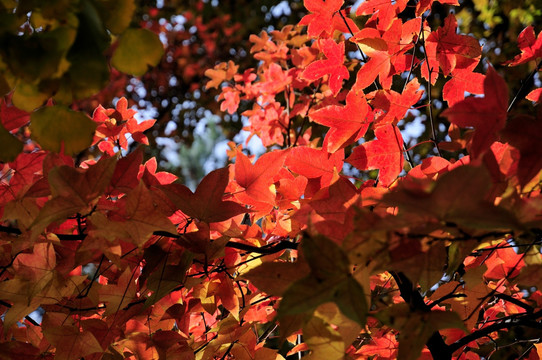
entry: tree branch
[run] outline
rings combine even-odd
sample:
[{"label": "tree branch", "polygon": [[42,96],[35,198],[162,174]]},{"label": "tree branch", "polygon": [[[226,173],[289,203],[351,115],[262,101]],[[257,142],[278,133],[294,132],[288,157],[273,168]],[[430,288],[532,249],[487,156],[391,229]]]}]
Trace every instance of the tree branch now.
[{"label": "tree branch", "polygon": [[[401,272],[390,272],[399,287],[401,297],[403,298],[405,302],[409,304],[413,310],[417,310],[425,312],[430,312],[432,308],[423,301],[423,298],[419,292],[413,286],[412,282]],[[430,352],[434,360],[451,360],[451,356],[452,352],[449,347],[444,341],[442,337],[438,331],[435,331],[431,336],[426,343],[426,345]]]},{"label": "tree branch", "polygon": [[[279,242],[261,247],[254,246],[232,241],[226,243],[225,247],[256,253],[268,255],[277,253],[283,250],[290,249],[294,250],[298,248],[298,244],[288,240],[284,240]],[[87,236],[87,234],[55,234],[61,241],[83,241]],[[20,235],[22,234],[21,230],[17,228],[4,226],[0,225],[0,232],[16,235]],[[174,238],[180,238],[181,235],[162,231],[155,231],[152,235]]]},{"label": "tree branch", "polygon": [[472,333],[458,340],[454,343],[448,346],[451,353],[452,353],[467,345],[470,342],[488,335],[492,332],[519,326],[527,327],[542,330],[542,322],[532,320],[536,318],[542,316],[542,310],[532,314],[530,314],[519,317],[504,320],[504,321],[487,326]]}]

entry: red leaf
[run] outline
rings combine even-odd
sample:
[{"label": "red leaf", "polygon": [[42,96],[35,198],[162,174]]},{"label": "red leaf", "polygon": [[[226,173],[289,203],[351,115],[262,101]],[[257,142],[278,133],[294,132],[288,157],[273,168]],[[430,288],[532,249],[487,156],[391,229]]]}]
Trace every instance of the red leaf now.
[{"label": "red leaf", "polygon": [[[481,56],[481,47],[477,39],[470,36],[457,34],[457,21],[454,15],[450,13],[444,22],[444,26],[431,33],[426,40],[426,47],[429,64],[432,72],[438,72],[438,65],[442,70],[444,75],[447,76],[455,69],[457,62],[460,57],[464,57],[472,60],[478,62]],[[429,80],[427,65],[422,66],[422,75]],[[436,80],[436,77],[431,79],[432,83]]]},{"label": "red leaf", "polygon": [[320,215],[327,220],[335,221],[339,223],[344,224],[347,217],[347,209],[359,199],[359,194],[355,186],[350,181],[343,177],[339,177],[338,180],[328,187],[323,189],[318,193],[316,194],[310,202],[311,207]]},{"label": "red leaf", "polygon": [[338,93],[342,86],[343,79],[349,79],[350,74],[347,68],[343,65],[344,61],[345,48],[344,41],[338,44],[332,39],[321,40],[320,47],[327,59],[315,61],[308,66],[299,76],[305,80],[314,81],[323,77],[329,74],[329,86],[334,95]]},{"label": "red leaf", "polygon": [[126,193],[137,186],[139,183],[137,176],[139,171],[140,165],[143,159],[143,153],[142,148],[138,148],[127,156],[122,158],[118,161],[111,179],[110,186],[114,190],[122,193]]},{"label": "red leaf", "polygon": [[[382,33],[377,29],[366,27],[355,35],[351,40],[357,43],[359,47],[366,55],[370,57],[369,61],[365,63],[357,73],[355,88],[363,89],[371,85],[378,76],[381,86],[385,89],[391,88],[392,82],[392,76],[398,73],[409,69],[412,63],[412,59],[406,61],[407,57],[404,53],[413,47],[413,41],[417,36],[421,23],[419,19],[410,20],[403,24],[402,20],[397,19],[390,24],[388,29]],[[409,64],[405,67],[405,63]]]},{"label": "red leaf", "polygon": [[461,57],[457,57],[456,62],[456,67],[451,73],[452,78],[444,84],[442,93],[443,95],[443,100],[447,101],[449,108],[465,98],[465,92],[469,92],[475,94],[484,94],[483,84],[485,77],[483,74],[473,72],[479,62],[472,59]]},{"label": "red leaf", "polygon": [[376,109],[375,114],[375,123],[380,125],[387,124],[396,124],[399,120],[403,119],[408,110],[419,101],[423,93],[420,89],[420,85],[417,79],[415,79],[409,82],[402,93],[398,93],[392,90],[381,90],[377,92],[371,105]]},{"label": "red leaf", "polygon": [[343,0],[304,0],[304,7],[312,13],[304,16],[299,23],[299,25],[308,25],[307,34],[312,37],[318,37],[323,33],[331,35],[334,29],[334,24],[332,20],[334,16],[341,8],[344,2]]},{"label": "red leaf", "polygon": [[316,149],[305,147],[295,147],[290,150],[286,159],[285,164],[292,172],[304,176],[310,180],[305,191],[305,197],[311,197],[317,191],[323,187],[329,186],[335,171],[339,172],[343,167],[344,150],[340,150],[331,154],[323,149]]},{"label": "red leaf", "polygon": [[399,129],[395,126],[387,124],[375,129],[376,140],[370,141],[355,148],[346,161],[361,170],[379,169],[379,181],[384,186],[389,186],[397,177],[403,168],[403,140]]},{"label": "red leaf", "polygon": [[275,194],[269,188],[273,182],[273,178],[282,167],[287,152],[281,151],[275,151],[262,155],[253,165],[247,156],[240,152],[237,154],[235,166],[235,179],[238,185],[246,189],[238,193],[234,196],[241,202],[251,205],[257,210],[265,212],[270,211],[275,204]]},{"label": "red leaf", "polygon": [[9,131],[12,131],[21,127],[27,124],[30,120],[30,113],[25,111],[21,110],[14,106],[8,106],[5,99],[2,99],[0,107],[0,120],[5,129]]},{"label": "red leaf", "polygon": [[377,23],[377,27],[382,30],[387,30],[396,17],[396,15],[403,11],[406,7],[407,1],[403,0],[394,1],[390,0],[369,0],[361,3],[356,12],[356,16],[373,14],[373,17],[369,20],[373,20]]},{"label": "red leaf", "polygon": [[535,39],[535,34],[534,30],[532,26],[529,26],[523,30],[518,37],[518,46],[522,54],[517,55],[513,60],[503,63],[509,66],[514,66],[525,63],[532,60],[542,57],[542,33],[539,33]]},{"label": "red leaf", "polygon": [[[149,240],[155,231],[163,231],[171,233],[176,233],[176,228],[164,214],[162,210],[158,207],[151,191],[140,181],[139,185],[133,189],[124,197],[119,200],[116,204],[120,209],[110,217],[114,222],[106,223],[99,231],[108,231],[113,234],[117,231],[121,231],[123,236],[127,235],[135,245],[142,246]],[[98,221],[95,225],[99,225]]]},{"label": "red leaf", "polygon": [[208,223],[224,221],[232,217],[250,211],[243,206],[232,201],[223,201],[224,192],[229,180],[229,168],[222,168],[213,171],[205,176],[194,193],[184,185],[178,184],[172,184],[164,186],[161,189],[178,208],[187,215]]},{"label": "red leaf", "polygon": [[455,5],[459,5],[459,2],[456,0],[420,0],[416,5],[416,16],[422,16],[424,12],[431,9],[433,5],[433,2],[436,1],[440,2],[442,4]]},{"label": "red leaf", "polygon": [[484,81],[485,98],[468,98],[445,110],[441,115],[447,117],[450,122],[462,128],[469,127],[473,127],[476,129],[470,147],[470,152],[473,157],[477,158],[487,151],[491,145],[497,138],[497,133],[504,127],[507,115],[508,97],[508,87],[503,78],[499,76],[493,68],[489,67],[488,72]]},{"label": "red leaf", "polygon": [[309,113],[310,120],[330,128],[326,135],[327,151],[333,153],[340,149],[345,147],[356,141],[365,134],[369,126],[373,119],[365,98],[362,92],[350,91],[346,98],[346,106],[331,105]]},{"label": "red leaf", "polygon": [[539,88],[532,91],[527,95],[526,94],[526,99],[539,103],[542,101],[542,88]]}]

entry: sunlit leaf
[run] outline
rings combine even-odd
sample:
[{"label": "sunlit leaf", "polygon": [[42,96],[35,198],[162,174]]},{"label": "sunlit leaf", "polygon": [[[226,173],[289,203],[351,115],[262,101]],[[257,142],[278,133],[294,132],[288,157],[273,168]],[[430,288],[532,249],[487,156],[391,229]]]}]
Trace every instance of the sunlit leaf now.
[{"label": "sunlit leaf", "polygon": [[74,155],[82,151],[90,146],[96,125],[93,121],[82,113],[71,110],[61,106],[53,106],[40,109],[31,115],[31,122],[30,129],[32,133],[32,138],[36,140],[43,149],[65,154]]}]

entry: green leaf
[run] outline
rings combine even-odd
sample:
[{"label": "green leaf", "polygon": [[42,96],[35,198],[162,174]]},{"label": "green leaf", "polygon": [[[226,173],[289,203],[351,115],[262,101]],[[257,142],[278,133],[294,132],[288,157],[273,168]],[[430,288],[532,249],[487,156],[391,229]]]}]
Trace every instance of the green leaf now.
[{"label": "green leaf", "polygon": [[105,26],[114,34],[120,34],[129,26],[136,8],[134,0],[98,0],[94,2],[103,20]]},{"label": "green leaf", "polygon": [[122,34],[117,48],[111,60],[112,65],[120,71],[129,74],[137,76],[144,75],[147,71],[149,66],[154,66],[158,64],[164,52],[162,43],[157,35],[151,31],[146,29],[128,29]]},{"label": "green leaf", "polygon": [[111,39],[92,1],[81,0],[78,18],[80,24],[78,28],[77,37],[66,58],[71,64],[68,72],[70,83],[74,97],[79,99],[91,96],[100,91],[109,81],[109,72],[108,63],[104,53],[106,49],[110,46]]},{"label": "green leaf", "polygon": [[9,162],[14,161],[18,154],[22,152],[23,147],[23,143],[16,138],[8,131],[4,127],[0,122],[0,144],[3,144],[0,147],[0,162]]},{"label": "green leaf", "polygon": [[341,277],[331,278],[326,281],[321,281],[313,276],[309,276],[298,281],[292,284],[285,293],[281,302],[278,313],[280,318],[284,315],[311,314],[318,306],[327,302],[334,302],[339,308],[344,315],[363,326],[366,320],[367,306],[365,296],[362,287],[356,280],[349,276],[345,275]]},{"label": "green leaf", "polygon": [[38,142],[42,148],[59,153],[62,151],[66,154],[70,155],[74,155],[82,151],[90,146],[92,142],[94,132],[96,128],[96,123],[82,113],[74,111],[62,106],[53,106],[40,109],[31,115],[31,123],[30,128],[32,135],[32,139]]},{"label": "green leaf", "polygon": [[338,279],[321,282],[312,276],[308,276],[293,283],[285,292],[278,311],[279,317],[286,315],[293,315],[298,314],[311,313],[320,305],[324,303],[333,301],[334,295],[338,288],[337,283]]},{"label": "green leaf", "polygon": [[343,283],[340,283],[334,298],[334,301],[337,305],[342,313],[347,317],[361,325],[365,325],[368,306],[366,302],[366,296],[361,285],[352,277],[347,277]]},{"label": "green leaf", "polygon": [[53,30],[41,32],[36,32],[30,36],[24,36],[10,35],[5,38],[2,51],[3,57],[12,73],[18,77],[29,83],[35,83],[42,79],[56,78],[60,77],[67,68],[64,64],[64,58],[75,39],[76,33],[72,26],[60,26]]},{"label": "green leaf", "polygon": [[40,90],[37,84],[33,84],[25,82],[21,80],[17,84],[14,91],[12,99],[13,104],[18,108],[26,111],[30,112],[43,105],[48,98],[52,95]]}]

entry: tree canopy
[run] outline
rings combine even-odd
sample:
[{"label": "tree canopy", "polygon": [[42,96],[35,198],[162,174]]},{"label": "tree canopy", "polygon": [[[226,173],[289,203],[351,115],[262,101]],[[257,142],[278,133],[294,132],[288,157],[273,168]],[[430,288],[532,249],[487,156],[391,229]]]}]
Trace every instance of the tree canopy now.
[{"label": "tree canopy", "polygon": [[[542,219],[541,86],[542,36],[539,29],[541,4],[536,0],[513,3],[502,1],[367,0],[354,3],[342,0],[266,1],[189,1],[29,0],[1,2],[0,63],[0,359],[285,359],[479,359],[542,359]],[[185,147],[195,142],[194,129],[212,113],[220,119],[212,128],[230,140],[243,129],[260,140],[266,152],[256,158],[243,143],[230,142],[225,165],[206,174],[193,191],[181,181],[180,169],[167,165],[159,139],[168,137]]]}]

